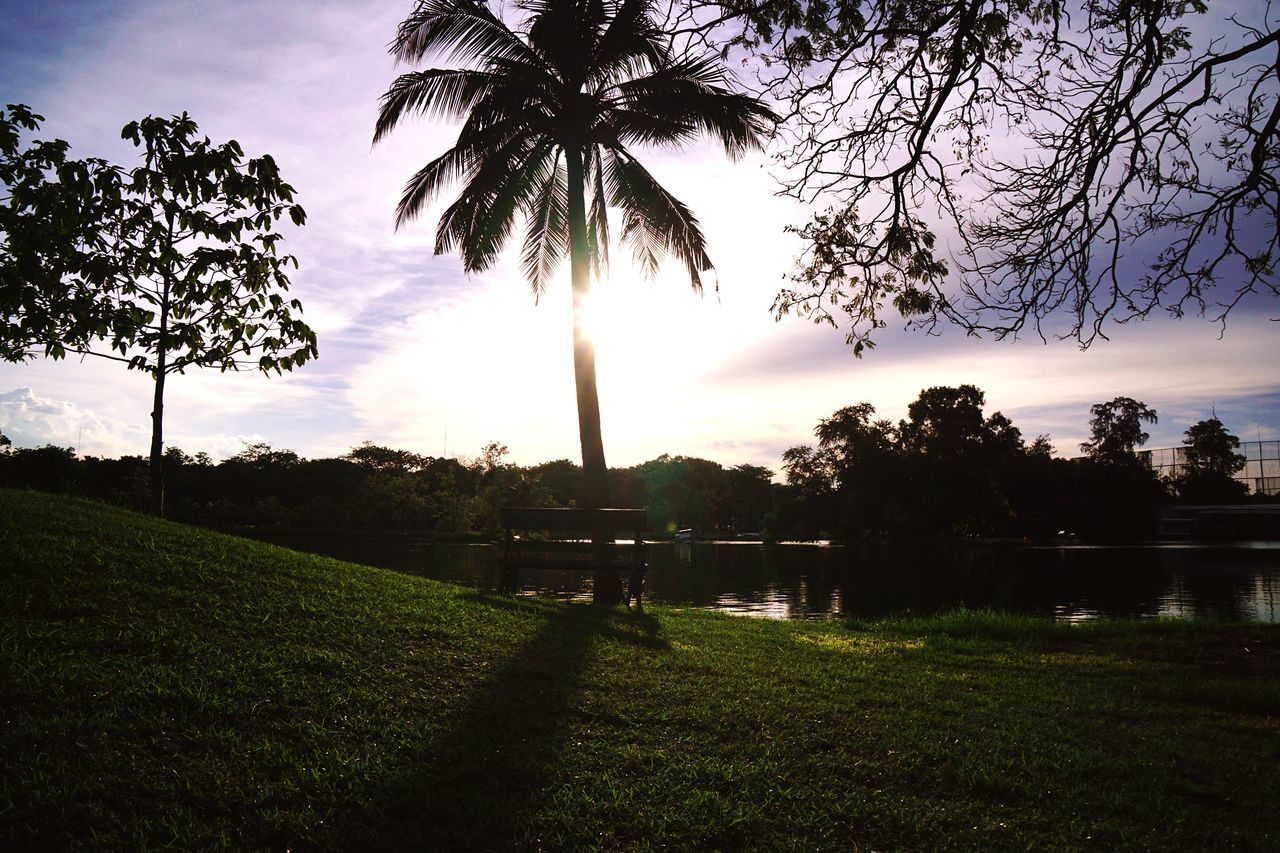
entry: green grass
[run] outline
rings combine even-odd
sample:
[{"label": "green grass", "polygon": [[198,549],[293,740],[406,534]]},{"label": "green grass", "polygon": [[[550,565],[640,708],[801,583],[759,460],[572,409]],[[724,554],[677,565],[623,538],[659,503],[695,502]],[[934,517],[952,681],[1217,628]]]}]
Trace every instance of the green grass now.
[{"label": "green grass", "polygon": [[641,614],[493,595],[293,552],[67,498],[0,490],[0,847],[15,848],[572,849],[616,848],[735,849],[1276,849],[1280,844],[1280,627],[1110,622],[1084,628],[998,614],[966,612],[861,625],[779,623],[654,607]]}]

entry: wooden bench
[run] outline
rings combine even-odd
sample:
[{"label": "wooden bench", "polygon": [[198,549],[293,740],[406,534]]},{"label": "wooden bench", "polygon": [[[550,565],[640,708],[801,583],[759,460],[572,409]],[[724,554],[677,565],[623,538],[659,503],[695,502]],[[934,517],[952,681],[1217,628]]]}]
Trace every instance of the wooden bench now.
[{"label": "wooden bench", "polygon": [[[575,570],[628,569],[627,603],[640,605],[645,575],[645,552],[643,533],[647,525],[647,509],[600,509],[507,507],[499,511],[505,533],[500,561],[501,573],[500,588],[506,591],[517,591],[520,568],[566,569]],[[617,534],[631,534],[632,543],[617,543],[613,541]],[[540,534],[542,538],[531,538],[529,534]]]}]

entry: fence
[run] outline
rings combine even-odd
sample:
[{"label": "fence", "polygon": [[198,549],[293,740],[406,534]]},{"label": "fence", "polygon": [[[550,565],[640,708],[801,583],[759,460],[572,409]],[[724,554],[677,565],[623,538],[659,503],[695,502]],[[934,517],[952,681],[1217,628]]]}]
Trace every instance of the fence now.
[{"label": "fence", "polygon": [[[1246,458],[1245,466],[1234,475],[1235,479],[1244,483],[1251,494],[1280,495],[1280,441],[1242,441],[1237,451]],[[1140,456],[1163,478],[1175,478],[1190,467],[1184,447],[1174,447],[1140,451]]]}]

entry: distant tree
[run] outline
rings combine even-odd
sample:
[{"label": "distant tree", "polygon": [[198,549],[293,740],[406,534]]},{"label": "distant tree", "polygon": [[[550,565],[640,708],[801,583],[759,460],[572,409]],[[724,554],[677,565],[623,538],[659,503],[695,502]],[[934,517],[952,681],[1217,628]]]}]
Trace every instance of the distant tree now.
[{"label": "distant tree", "polygon": [[0,313],[0,360],[20,361],[39,353],[58,358],[104,334],[111,324],[115,307],[105,296],[117,280],[117,266],[111,257],[123,213],[123,180],[119,169],[99,159],[76,160],[68,158],[69,146],[64,140],[37,141],[23,149],[21,134],[37,130],[43,118],[21,104],[10,104],[0,115]]},{"label": "distant tree", "polygon": [[299,464],[302,460],[298,454],[291,450],[275,450],[269,443],[259,442],[246,445],[243,450],[228,459],[228,463],[248,465],[259,468],[284,467],[290,467]]},{"label": "distant tree", "polygon": [[890,519],[900,508],[900,484],[904,473],[899,448],[899,433],[889,420],[874,419],[875,407],[866,402],[844,407],[819,422],[814,432],[818,440],[818,453],[825,461],[817,465],[818,471],[825,467],[831,472],[836,500],[831,509],[838,516],[829,522],[834,528],[880,533],[892,525]]},{"label": "distant tree", "polygon": [[1145,403],[1123,396],[1104,403],[1095,404],[1091,408],[1091,440],[1080,445],[1081,449],[1092,459],[1109,465],[1120,466],[1135,466],[1138,461],[1136,450],[1147,442],[1150,435],[1141,428],[1143,423],[1155,424],[1158,420],[1156,411],[1147,407]]},{"label": "distant tree", "polygon": [[509,466],[506,459],[510,452],[508,446],[496,441],[490,441],[484,445],[479,456],[475,459],[473,466],[483,475],[491,474]]},{"label": "distant tree", "polygon": [[[512,13],[522,17],[516,32],[479,0],[419,0],[390,47],[397,60],[416,64],[431,55],[467,66],[406,73],[396,79],[383,98],[374,137],[376,143],[407,116],[418,112],[463,123],[455,145],[423,168],[406,184],[397,212],[398,224],[417,217],[434,195],[459,178],[465,183],[459,198],[445,210],[437,230],[436,253],[459,250],[468,273],[491,267],[522,213],[528,222],[522,263],[535,293],[540,293],[566,253],[570,260],[574,313],[574,367],[587,506],[608,506],[609,486],[601,433],[593,345],[582,322],[593,264],[598,271],[607,261],[609,205],[622,210],[622,236],[645,271],[655,271],[660,255],[669,251],[683,262],[695,290],[711,266],[697,219],[641,166],[632,148],[649,145],[677,146],[706,135],[721,143],[731,155],[758,147],[772,126],[772,113],[754,98],[729,91],[720,63],[709,57],[676,58],[651,16],[650,0],[541,0],[517,5]],[[600,572],[595,582],[598,602],[620,602],[623,592],[612,572]]]},{"label": "distant tree", "polygon": [[[569,507],[578,505],[582,491],[582,468],[568,459],[558,459],[536,465],[530,469],[531,475],[537,477],[548,491],[554,504],[561,507]],[[611,477],[611,481],[616,481],[617,477]],[[614,500],[618,500],[619,495],[615,495]],[[618,484],[613,482],[614,487]]]},{"label": "distant tree", "polygon": [[1236,452],[1240,446],[1240,439],[1228,431],[1220,420],[1215,417],[1195,423],[1186,430],[1183,443],[1188,461],[1195,468],[1219,473],[1229,476],[1241,470],[1247,462],[1245,456]]},{"label": "distant tree", "polygon": [[362,466],[381,471],[398,472],[414,472],[422,470],[430,464],[431,458],[408,451],[388,448],[365,441],[360,446],[353,448],[342,458]]},{"label": "distant tree", "polygon": [[[610,468],[610,479],[611,500],[615,506],[623,508],[646,508],[650,507],[647,483],[635,466],[624,468]],[[582,475],[580,467],[576,466],[578,489],[577,494],[581,494]]]},{"label": "distant tree", "polygon": [[908,406],[908,419],[900,425],[899,430],[902,444],[905,449],[924,453],[939,457],[953,457],[980,448],[985,437],[983,409],[986,394],[971,384],[956,387],[935,387],[922,390],[917,398]]},{"label": "distant tree", "polygon": [[951,534],[988,534],[1001,532],[1014,514],[1009,502],[1010,478],[1014,476],[1026,451],[1020,430],[1000,411],[984,416],[985,393],[975,386],[967,384],[955,387],[936,387],[924,389],[908,409],[908,419],[899,425],[900,444],[911,465],[908,476],[913,485],[912,512],[930,531]]},{"label": "distant tree", "polygon": [[1049,435],[1038,435],[1027,448],[1027,455],[1047,459],[1053,457],[1053,447]]},{"label": "distant tree", "polygon": [[1280,296],[1280,99],[1275,68],[1280,26],[1274,3],[1156,0],[686,0],[680,30],[752,62],[762,90],[785,106],[780,148],[783,190],[817,211],[797,232],[810,244],[791,287],[781,292],[774,307],[831,322],[845,316],[855,353],[869,345],[888,305],[926,327],[943,320],[998,336],[1062,332],[1086,345],[1105,333],[1103,324],[1165,310],[1174,315],[1205,312],[1222,321],[1249,294]]},{"label": "distant tree", "polygon": [[554,503],[551,494],[539,478],[528,470],[508,462],[509,448],[500,442],[490,441],[482,449],[480,455],[470,464],[475,476],[476,486],[471,514],[472,522],[476,527],[490,530],[499,528],[501,523],[501,508],[508,506],[548,506]]},{"label": "distant tree", "polygon": [[142,149],[143,164],[129,171],[127,183],[127,217],[114,250],[116,265],[124,273],[112,295],[118,309],[109,330],[110,350],[87,349],[87,353],[120,361],[154,376],[150,470],[153,512],[164,514],[163,421],[166,377],[193,367],[213,367],[223,371],[254,367],[265,373],[289,371],[317,355],[315,334],[299,317],[301,302],[284,298],[289,285],[287,271],[297,260],[276,250],[283,236],[273,229],[282,216],[301,226],[306,217],[270,156],[247,159],[235,140],[218,145],[199,135],[196,123],[186,113],[168,119],[151,117],[124,126],[121,136]]},{"label": "distant tree", "polygon": [[193,458],[180,448],[176,446],[170,446],[165,449],[164,456],[165,465],[182,466],[193,464]]},{"label": "distant tree", "polygon": [[1247,457],[1236,452],[1240,445],[1240,439],[1228,431],[1219,419],[1215,416],[1195,423],[1186,430],[1183,445],[1189,467],[1181,472],[1174,481],[1180,500],[1197,503],[1227,503],[1243,499],[1249,491],[1246,484],[1234,479],[1233,475],[1244,467]]},{"label": "distant tree", "polygon": [[774,486],[772,482],[773,471],[765,467],[746,464],[740,464],[724,470],[724,493],[721,499],[721,509],[725,516],[724,525],[735,532],[759,532],[763,529],[766,517],[772,509]]},{"label": "distant tree", "polygon": [[0,454],[6,454],[12,452],[11,440],[0,430]]},{"label": "distant tree", "polygon": [[779,497],[778,515],[775,521],[777,529],[771,532],[776,538],[815,539],[829,534],[839,522],[836,497],[840,474],[835,456],[832,452],[806,445],[799,445],[787,449],[782,455],[782,466],[786,487]]},{"label": "distant tree", "polygon": [[14,487],[31,488],[53,492],[74,492],[80,484],[80,462],[74,449],[61,447],[49,444],[38,448],[17,448],[2,456],[3,463],[0,467],[0,484]]},{"label": "distant tree", "polygon": [[638,465],[634,469],[646,482],[651,522],[671,532],[688,527],[706,530],[718,529],[725,520],[722,516],[722,506],[726,485],[726,476],[723,466],[713,461],[692,457],[663,455]]}]

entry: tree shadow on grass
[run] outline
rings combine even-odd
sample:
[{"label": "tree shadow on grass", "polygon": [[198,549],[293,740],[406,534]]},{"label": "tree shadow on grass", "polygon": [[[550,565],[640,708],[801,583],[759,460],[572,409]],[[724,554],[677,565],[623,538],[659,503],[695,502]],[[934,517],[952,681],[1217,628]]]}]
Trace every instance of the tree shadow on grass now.
[{"label": "tree shadow on grass", "polygon": [[465,597],[492,608],[546,612],[546,621],[523,646],[499,662],[490,676],[476,686],[451,726],[423,750],[414,767],[384,788],[381,802],[370,802],[362,814],[350,815],[346,828],[352,849],[477,850],[512,848],[560,758],[576,715],[574,697],[579,691],[597,639],[606,638],[660,651],[668,646],[658,635],[658,621],[642,613],[605,610],[586,604],[555,605],[471,592]]}]

